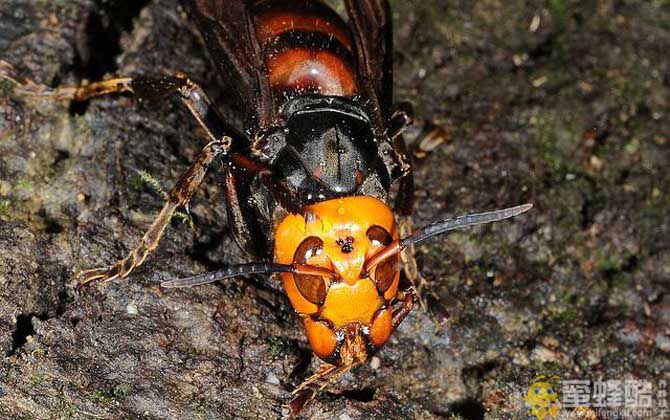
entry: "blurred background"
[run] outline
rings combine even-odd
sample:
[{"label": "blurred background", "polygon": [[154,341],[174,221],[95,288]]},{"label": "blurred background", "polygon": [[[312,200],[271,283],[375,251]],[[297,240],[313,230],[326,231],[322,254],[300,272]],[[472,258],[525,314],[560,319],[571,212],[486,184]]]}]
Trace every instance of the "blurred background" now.
[{"label": "blurred background", "polygon": [[[307,409],[305,417],[320,419],[531,419],[523,400],[537,376],[590,381],[646,381],[652,383],[653,418],[662,418],[663,383],[670,378],[670,238],[669,233],[670,163],[670,3],[663,0],[394,1],[396,100],[413,102],[417,115],[445,125],[450,139],[416,166],[418,195],[415,225],[441,217],[532,202],[536,208],[515,220],[453,234],[420,246],[418,258],[436,304],[450,313],[446,320],[416,309],[371,362],[348,375]],[[126,254],[148,226],[163,200],[152,179],[169,189],[204,144],[203,136],[177,100],[142,105],[129,98],[106,98],[76,105],[28,100],[15,95],[12,81],[0,81],[0,362],[0,417],[10,419],[148,418],[163,419],[279,418],[291,390],[317,367],[288,301],[261,277],[175,292],[160,290],[160,281],[243,261],[227,230],[222,191],[213,172],[194,199],[191,220],[175,220],[158,250],[129,280],[92,287],[76,295],[68,286],[74,270],[109,263]],[[72,85],[110,75],[185,72],[224,103],[226,96],[196,34],[175,0],[84,0],[30,1],[0,1],[0,59],[13,65],[17,74],[51,86]],[[594,409],[563,408],[560,417],[605,418]],[[607,418],[637,418],[620,413]]]}]

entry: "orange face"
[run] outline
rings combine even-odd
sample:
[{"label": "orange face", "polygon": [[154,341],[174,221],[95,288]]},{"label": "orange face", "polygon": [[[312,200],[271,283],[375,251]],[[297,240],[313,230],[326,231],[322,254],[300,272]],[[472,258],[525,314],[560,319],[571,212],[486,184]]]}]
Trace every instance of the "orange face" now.
[{"label": "orange face", "polygon": [[328,362],[338,364],[351,360],[366,359],[368,346],[379,347],[385,343],[391,332],[392,313],[390,306],[397,294],[399,278],[399,260],[397,256],[385,260],[365,274],[364,265],[369,259],[398,237],[393,214],[389,207],[373,197],[356,196],[330,200],[308,206],[303,215],[288,215],[278,227],[275,238],[275,261],[282,264],[303,264],[329,269],[335,274],[332,278],[304,274],[281,273],[286,292],[295,310],[301,315],[308,339],[315,354]]}]

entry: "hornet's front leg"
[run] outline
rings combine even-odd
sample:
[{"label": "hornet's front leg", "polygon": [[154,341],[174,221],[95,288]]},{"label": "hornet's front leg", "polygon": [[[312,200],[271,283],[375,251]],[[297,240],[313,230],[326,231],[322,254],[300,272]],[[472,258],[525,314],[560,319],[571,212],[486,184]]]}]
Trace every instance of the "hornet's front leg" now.
[{"label": "hornet's front leg", "polygon": [[395,308],[394,309],[392,315],[392,329],[394,332],[406,317],[412,310],[416,301],[418,300],[417,292],[412,288],[414,287],[410,287],[405,290],[398,293],[398,301],[401,305]]},{"label": "hornet's front leg", "polygon": [[289,408],[291,417],[296,417],[305,406],[315,399],[318,394],[328,387],[333,385],[340,377],[354,368],[360,365],[361,362],[353,362],[340,366],[336,366],[328,364],[322,365],[316,373],[307,379],[292,392],[292,397],[289,403]]},{"label": "hornet's front leg", "polygon": [[[396,201],[396,209],[398,216],[397,220],[399,233],[400,237],[410,237],[413,231],[412,224],[412,215],[414,208],[414,187],[413,172],[410,172],[401,178]],[[421,273],[415,257],[416,250],[414,244],[411,244],[401,251],[400,256],[405,276],[413,288],[413,293],[417,295],[420,303],[423,309],[427,309],[425,301],[422,294],[428,283]]]},{"label": "hornet's front leg", "polygon": [[[406,278],[413,285],[414,289],[412,293],[417,297],[422,309],[427,310],[427,298],[424,293],[428,287],[430,282],[424,277],[419,268],[416,259],[416,249],[414,244],[409,244],[400,254],[401,260]],[[401,237],[405,237],[409,236],[413,233],[412,216],[400,217],[398,223],[399,233]],[[429,290],[427,293],[430,294]]]},{"label": "hornet's front leg", "polygon": [[[411,103],[400,103],[396,108],[389,121],[389,134],[393,142],[394,148],[397,153],[412,161],[423,159],[436,148],[448,139],[448,133],[445,127],[426,120],[414,119]],[[399,180],[399,190],[395,201],[400,237],[412,236],[412,217],[415,202],[413,168],[412,164]],[[414,287],[414,291],[423,309],[428,309],[422,294],[428,283],[421,273],[415,258],[415,244],[410,244],[400,254],[404,269],[405,276]]]}]

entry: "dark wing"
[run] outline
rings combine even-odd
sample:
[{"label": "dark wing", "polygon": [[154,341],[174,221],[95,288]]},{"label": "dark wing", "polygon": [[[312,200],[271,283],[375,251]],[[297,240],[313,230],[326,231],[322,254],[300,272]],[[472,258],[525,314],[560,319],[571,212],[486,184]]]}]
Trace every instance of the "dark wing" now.
[{"label": "dark wing", "polygon": [[247,119],[252,118],[248,123],[266,127],[272,119],[272,98],[265,72],[261,51],[255,34],[254,25],[247,1],[241,0],[187,0],[192,15],[195,19],[210,55],[221,74],[222,79],[230,86],[236,102],[242,109]]},{"label": "dark wing", "polygon": [[356,47],[359,76],[363,84],[363,88],[368,97],[372,102],[372,110],[375,114],[376,122],[382,128],[389,117],[388,113],[391,108],[392,102],[393,77],[392,70],[392,24],[389,4],[387,0],[344,0],[349,18],[349,22]]}]

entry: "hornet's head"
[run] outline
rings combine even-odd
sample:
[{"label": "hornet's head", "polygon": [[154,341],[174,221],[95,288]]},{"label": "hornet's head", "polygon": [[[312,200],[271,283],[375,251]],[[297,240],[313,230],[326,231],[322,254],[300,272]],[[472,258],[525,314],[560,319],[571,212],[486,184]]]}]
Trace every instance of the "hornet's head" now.
[{"label": "hornet's head", "polygon": [[303,215],[288,215],[277,228],[275,239],[275,260],[281,264],[323,268],[323,274],[281,273],[286,292],[294,308],[301,316],[310,345],[319,357],[333,364],[345,364],[350,361],[365,360],[368,349],[374,349],[383,345],[391,334],[391,304],[395,298],[398,290],[400,264],[398,253],[374,266],[367,265],[372,258],[398,238],[393,213],[389,207],[375,198],[364,196],[355,196],[329,200],[308,206]]}]

